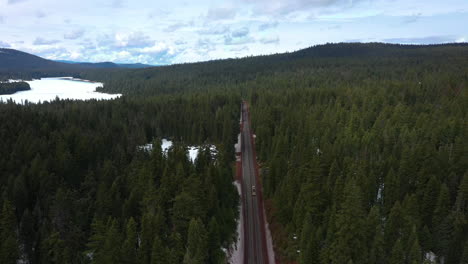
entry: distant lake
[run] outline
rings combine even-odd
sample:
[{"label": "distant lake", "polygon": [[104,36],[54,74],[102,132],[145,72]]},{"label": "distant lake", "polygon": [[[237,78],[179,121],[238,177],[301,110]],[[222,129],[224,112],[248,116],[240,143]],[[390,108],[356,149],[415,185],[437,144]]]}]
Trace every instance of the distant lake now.
[{"label": "distant lake", "polygon": [[121,94],[109,94],[96,92],[96,87],[103,87],[102,83],[70,78],[71,77],[57,77],[55,78],[43,78],[39,80],[25,81],[30,84],[31,90],[18,92],[10,95],[0,95],[0,100],[6,101],[10,98],[17,103],[24,103],[26,100],[30,102],[35,103],[54,100],[57,96],[61,99],[88,100],[92,99],[105,100],[113,99],[121,96]]}]

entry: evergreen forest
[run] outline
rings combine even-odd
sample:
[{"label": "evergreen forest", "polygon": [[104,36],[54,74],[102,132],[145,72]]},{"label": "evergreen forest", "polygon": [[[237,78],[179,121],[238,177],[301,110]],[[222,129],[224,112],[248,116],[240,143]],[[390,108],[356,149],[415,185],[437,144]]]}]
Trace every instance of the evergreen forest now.
[{"label": "evergreen forest", "polygon": [[[234,146],[239,130],[240,103],[243,99],[250,103],[253,127],[268,220],[273,237],[276,258],[279,263],[368,264],[468,263],[468,114],[468,44],[420,45],[396,45],[376,43],[341,43],[321,45],[290,53],[138,69],[33,69],[15,72],[0,72],[0,79],[49,77],[63,74],[106,83],[99,91],[125,94],[122,98],[109,101],[77,101],[57,100],[47,103],[18,105],[10,101],[0,103],[0,234],[0,263],[15,263],[19,259],[33,263],[227,263],[225,251],[236,239],[239,197],[233,184]],[[207,146],[193,163],[187,158],[187,146],[191,144],[216,145],[218,152],[213,154]],[[170,138],[176,143],[166,154],[160,150],[162,138]],[[154,143],[151,152],[138,148],[149,142]]]},{"label": "evergreen forest", "polygon": [[14,82],[10,83],[6,82],[0,82],[0,95],[7,94],[12,94],[21,91],[26,91],[31,89],[28,83],[26,82]]}]

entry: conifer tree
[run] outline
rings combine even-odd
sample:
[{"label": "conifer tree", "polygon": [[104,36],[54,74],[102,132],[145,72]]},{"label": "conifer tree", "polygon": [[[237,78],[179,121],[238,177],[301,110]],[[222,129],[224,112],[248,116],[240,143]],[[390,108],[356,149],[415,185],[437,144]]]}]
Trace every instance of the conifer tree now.
[{"label": "conifer tree", "polygon": [[304,223],[302,228],[301,237],[300,247],[301,263],[319,263],[318,240],[317,242],[316,231],[312,222],[312,218],[310,213],[308,213],[304,220]]},{"label": "conifer tree", "polygon": [[15,263],[19,256],[18,239],[16,233],[17,228],[16,225],[16,218],[14,214],[14,208],[8,200],[4,200],[2,208],[0,222],[0,233],[1,237],[0,244],[0,263],[11,264]]},{"label": "conifer tree", "polygon": [[393,246],[390,256],[388,264],[400,264],[405,263],[405,254],[401,240],[402,239],[398,239]]},{"label": "conifer tree", "polygon": [[391,210],[388,220],[385,226],[384,239],[385,243],[385,247],[384,248],[388,255],[389,254],[394,246],[395,241],[399,240],[401,235],[401,231],[403,224],[403,220],[402,209],[400,204],[401,203],[397,201]]},{"label": "conifer tree", "polygon": [[93,258],[93,263],[111,264],[120,262],[122,259],[121,248],[123,240],[119,226],[117,220],[109,218],[107,225],[107,230],[105,236],[104,242],[100,251],[96,258]]},{"label": "conifer tree", "polygon": [[152,248],[151,259],[151,264],[163,264],[168,263],[167,249],[163,244],[160,238],[155,236]]},{"label": "conifer tree", "polygon": [[416,227],[414,224],[410,236],[408,240],[408,245],[406,248],[410,250],[407,253],[407,263],[412,264],[417,264],[421,263],[422,259],[422,253],[417,234]]},{"label": "conifer tree", "polygon": [[130,264],[132,264],[136,263],[137,259],[137,228],[136,223],[132,217],[128,221],[126,228],[126,237],[124,242],[122,246],[122,262]]},{"label": "conifer tree", "polygon": [[400,181],[398,176],[394,171],[392,167],[385,178],[385,185],[383,193],[384,199],[383,197],[385,212],[388,214],[394,205],[394,203],[400,199]]},{"label": "conifer tree", "polygon": [[355,183],[354,179],[350,179],[347,183],[344,191],[345,199],[338,212],[336,218],[335,227],[336,225],[336,235],[332,244],[332,251],[330,256],[333,263],[346,263],[351,260],[356,263],[361,263],[366,261],[367,253],[366,244],[364,243],[366,234],[365,227],[365,212],[363,208],[360,189]]},{"label": "conifer tree", "polygon": [[138,261],[141,263],[149,263],[151,259],[151,253],[154,241],[153,241],[155,236],[154,227],[153,215],[147,213],[143,215],[141,222],[141,226],[140,245],[138,252]]},{"label": "conifer tree", "polygon": [[204,227],[202,222],[198,219],[192,219],[190,222],[188,232],[187,245],[186,252],[184,258],[184,264],[202,264],[206,262],[207,254],[207,234]]}]

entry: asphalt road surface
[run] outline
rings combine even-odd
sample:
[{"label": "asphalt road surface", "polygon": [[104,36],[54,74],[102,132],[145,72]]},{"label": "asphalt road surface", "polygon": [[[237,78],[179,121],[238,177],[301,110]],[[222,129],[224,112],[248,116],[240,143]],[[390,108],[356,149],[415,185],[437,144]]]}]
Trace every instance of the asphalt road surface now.
[{"label": "asphalt road surface", "polygon": [[263,257],[267,249],[264,246],[261,228],[264,228],[260,216],[261,213],[259,205],[260,202],[257,195],[253,193],[252,186],[254,186],[258,190],[256,184],[255,163],[255,158],[253,153],[250,126],[246,104],[242,104],[242,113],[243,127],[241,132],[242,170],[243,177],[242,184],[243,191],[244,221],[245,225],[244,230],[245,245],[244,250],[244,264],[263,264],[269,261]]}]

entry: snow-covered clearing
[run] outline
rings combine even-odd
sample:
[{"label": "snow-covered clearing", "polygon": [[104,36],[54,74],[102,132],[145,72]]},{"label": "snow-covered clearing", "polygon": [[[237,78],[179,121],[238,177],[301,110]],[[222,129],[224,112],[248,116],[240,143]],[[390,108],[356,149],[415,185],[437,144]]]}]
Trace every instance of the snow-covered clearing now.
[{"label": "snow-covered clearing", "polygon": [[[102,87],[103,83],[93,82],[67,77],[58,77],[56,78],[43,78],[39,80],[25,81],[30,84],[31,90],[18,92],[10,95],[0,95],[0,100],[6,101],[10,98],[17,103],[23,103],[27,100],[29,102],[36,103],[53,100],[57,97],[61,99],[86,100],[94,99],[103,100],[113,99],[121,96],[121,94],[109,94],[96,92],[96,87]],[[20,81],[22,80],[9,80],[9,82]]]},{"label": "snow-covered clearing", "polygon": [[[198,155],[199,150],[204,146],[188,146],[188,154],[191,161],[194,162]],[[168,149],[172,147],[173,143],[171,140],[163,139],[162,138],[161,147],[163,153],[167,153]],[[139,149],[147,151],[151,151],[153,147],[153,143],[149,143],[138,147]],[[217,152],[216,146],[212,145],[208,146],[210,147],[211,153],[216,154]]]}]

